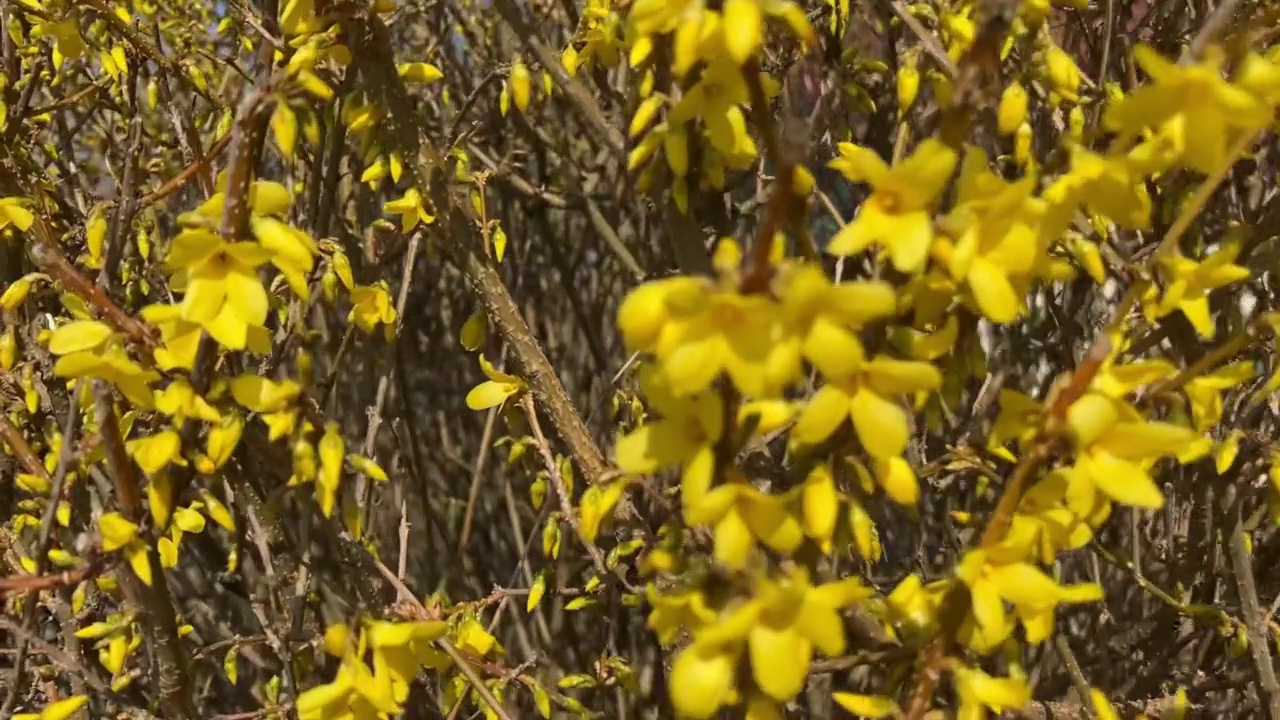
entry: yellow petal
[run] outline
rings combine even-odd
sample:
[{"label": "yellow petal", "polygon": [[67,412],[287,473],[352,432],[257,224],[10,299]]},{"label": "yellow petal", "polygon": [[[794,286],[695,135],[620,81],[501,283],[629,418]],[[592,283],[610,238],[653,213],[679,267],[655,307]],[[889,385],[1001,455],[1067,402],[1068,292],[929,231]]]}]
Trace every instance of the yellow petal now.
[{"label": "yellow petal", "polygon": [[423,62],[410,62],[397,65],[398,74],[408,83],[433,83],[443,78],[443,73],[434,65]]},{"label": "yellow petal", "polygon": [[1194,431],[1170,423],[1158,422],[1135,422],[1133,423],[1121,423],[1115,426],[1102,438],[1095,443],[1095,447],[1123,459],[1132,460],[1140,460],[1175,454],[1183,450],[1199,437]]},{"label": "yellow petal", "polygon": [[849,712],[857,716],[868,718],[883,718],[895,716],[899,713],[899,705],[892,699],[887,697],[863,695],[844,692],[836,692],[832,695],[836,703]]},{"label": "yellow petal", "polygon": [[1148,473],[1137,463],[1121,459],[1103,451],[1083,456],[1079,463],[1097,488],[1116,502],[1143,508],[1158,509],[1163,506],[1164,499],[1159,489]]},{"label": "yellow petal", "polygon": [[818,390],[803,408],[792,431],[791,436],[794,441],[808,445],[818,444],[832,435],[850,413],[850,397],[834,385],[825,385]]},{"label": "yellow petal", "polygon": [[50,352],[56,355],[65,355],[80,351],[86,351],[97,347],[107,340],[113,332],[111,328],[105,324],[97,321],[83,320],[65,323],[54,330],[50,338],[48,348]]},{"label": "yellow petal", "polygon": [[696,643],[680,652],[673,663],[668,684],[672,704],[677,713],[692,720],[710,720],[734,693],[735,658],[731,655],[704,648]]},{"label": "yellow petal", "polygon": [[88,697],[83,695],[76,695],[46,706],[39,715],[39,720],[67,720],[88,703]]},{"label": "yellow petal", "polygon": [[740,570],[746,567],[749,554],[754,544],[752,534],[746,523],[738,512],[729,512],[716,524],[714,534],[714,551],[716,560],[730,570]]},{"label": "yellow petal", "polygon": [[179,554],[178,551],[178,545],[173,542],[169,537],[161,537],[157,543],[157,549],[160,559],[162,567],[167,568],[172,568],[177,566]]},{"label": "yellow petal", "polygon": [[735,62],[742,64],[758,50],[763,38],[763,17],[760,0],[726,0],[722,8],[723,28],[726,49]]},{"label": "yellow petal", "polygon": [[471,390],[466,397],[466,405],[473,410],[485,410],[502,404],[507,399],[519,391],[519,387],[512,384],[489,381],[485,381]]},{"label": "yellow petal", "polygon": [[908,418],[901,406],[865,387],[860,387],[850,401],[850,413],[859,438],[865,448],[873,457],[885,459],[901,455],[907,445],[909,438]]},{"label": "yellow petal", "polygon": [[1053,606],[1058,598],[1059,586],[1042,571],[1025,562],[1019,562],[993,568],[988,577],[995,585],[1001,597],[1017,605],[1046,606]]},{"label": "yellow petal", "polygon": [[838,497],[834,480],[827,466],[819,463],[809,475],[803,487],[802,502],[805,534],[820,541],[829,541],[834,533],[839,509]]},{"label": "yellow petal", "polygon": [[180,460],[181,439],[178,433],[170,430],[162,432],[152,436],[132,440],[126,443],[126,448],[140,468],[150,476],[158,473],[170,464]]},{"label": "yellow petal", "polygon": [[803,688],[812,654],[812,644],[792,626],[776,628],[766,623],[759,623],[751,629],[748,641],[753,676],[758,687],[768,696],[779,702],[787,702],[793,699]]},{"label": "yellow petal", "polygon": [[969,270],[968,285],[982,313],[994,323],[1003,324],[1011,322],[1017,318],[1019,310],[1018,296],[1005,273],[993,263],[982,257],[974,258]]},{"label": "yellow petal", "polygon": [[145,544],[140,543],[136,543],[133,550],[129,551],[128,560],[133,571],[142,582],[149,587],[153,584],[152,567],[150,560],[150,551]]},{"label": "yellow petal", "polygon": [[920,493],[918,481],[908,462],[900,456],[893,456],[876,460],[876,479],[891,499],[900,504],[908,506],[913,506],[918,502]]},{"label": "yellow petal", "polygon": [[102,515],[99,521],[99,529],[102,535],[102,549],[106,552],[112,552],[128,545],[137,537],[138,526],[128,520],[118,513],[110,512]]},{"label": "yellow petal", "polygon": [[853,333],[825,317],[819,317],[813,322],[805,338],[802,350],[805,357],[826,377],[839,380],[852,376],[862,364],[864,356],[862,345]]}]

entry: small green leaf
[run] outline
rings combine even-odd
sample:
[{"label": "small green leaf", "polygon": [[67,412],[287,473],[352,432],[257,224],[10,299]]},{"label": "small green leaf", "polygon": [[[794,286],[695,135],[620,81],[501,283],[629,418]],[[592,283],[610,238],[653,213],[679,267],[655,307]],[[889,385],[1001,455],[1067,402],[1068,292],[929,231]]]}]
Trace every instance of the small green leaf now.
[{"label": "small green leaf", "polygon": [[572,674],[562,678],[557,682],[557,686],[561,689],[569,689],[594,686],[597,684],[594,678],[585,674]]}]

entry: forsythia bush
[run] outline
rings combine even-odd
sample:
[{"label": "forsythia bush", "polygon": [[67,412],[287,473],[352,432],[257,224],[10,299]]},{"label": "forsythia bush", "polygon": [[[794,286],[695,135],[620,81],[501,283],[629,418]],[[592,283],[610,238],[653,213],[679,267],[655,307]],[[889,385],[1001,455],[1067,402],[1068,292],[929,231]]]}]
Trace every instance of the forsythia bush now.
[{"label": "forsythia bush", "polygon": [[107,717],[339,720],[441,717],[911,718],[1279,716],[1279,523],[1280,311],[1270,289],[1280,238],[1276,135],[1280,94],[1280,12],[1266,2],[1027,0],[563,0],[230,0],[5,0],[0,7],[0,487],[5,513],[3,716],[47,720]]}]

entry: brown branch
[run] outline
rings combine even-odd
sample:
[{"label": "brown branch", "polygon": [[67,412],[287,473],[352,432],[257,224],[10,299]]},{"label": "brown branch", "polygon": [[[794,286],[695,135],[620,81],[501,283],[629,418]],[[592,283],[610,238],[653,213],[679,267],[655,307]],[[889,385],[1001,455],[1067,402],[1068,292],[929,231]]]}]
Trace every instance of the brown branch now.
[{"label": "brown branch", "polygon": [[[147,538],[147,556],[152,582],[148,588],[135,573],[126,570],[117,574],[130,602],[141,610],[140,623],[151,637],[158,678],[159,705],[164,716],[170,720],[196,720],[199,716],[191,702],[185,657],[179,641],[175,610],[164,569],[160,562],[153,539]],[[116,489],[117,501],[126,518],[142,525],[145,510],[142,505],[140,484],[132,460],[128,457],[118,425],[113,401],[105,384],[95,381],[96,418],[105,447],[108,467]]]},{"label": "brown branch", "polygon": [[31,244],[30,251],[32,258],[42,270],[67,290],[78,296],[97,312],[100,317],[125,334],[133,341],[148,349],[154,347],[156,341],[153,329],[127,313],[99,287],[89,281],[66,259],[58,248],[52,232],[44,219],[37,215],[32,226],[37,236],[37,242]]},{"label": "brown branch", "polygon": [[[1107,335],[1101,333],[1068,381],[1052,394],[1046,411],[1042,417],[1036,437],[1014,470],[981,537],[980,546],[989,549],[1004,539],[1023,494],[1042,465],[1051,457],[1060,436],[1061,427],[1070,406],[1084,394],[1111,351],[1111,342]],[[906,710],[907,720],[922,720],[930,708],[931,701],[954,642],[954,636],[969,611],[970,595],[960,583],[955,583],[945,597],[939,614],[940,633],[924,650],[921,670]]]},{"label": "brown branch", "polygon": [[130,124],[127,143],[123,160],[125,166],[116,209],[112,216],[110,227],[103,249],[103,255],[97,283],[110,296],[115,281],[119,273],[119,265],[126,255],[127,235],[137,208],[136,185],[138,181],[139,161],[142,137],[142,119],[135,116]]},{"label": "brown branch", "polygon": [[506,286],[491,263],[485,258],[467,210],[455,203],[446,185],[441,157],[423,138],[418,115],[412,112],[406,88],[396,72],[390,49],[387,29],[379,17],[369,16],[363,20],[369,41],[356,60],[361,70],[375,86],[383,89],[406,157],[414,159],[409,164],[415,184],[421,189],[426,189],[444,225],[438,236],[445,255],[462,272],[483,306],[492,324],[513,351],[515,359],[538,404],[547,414],[556,433],[566,445],[573,460],[588,483],[601,483],[610,475],[605,458],[574,407],[554,369],[534,337]]},{"label": "brown branch", "polygon": [[194,178],[203,175],[226,150],[231,145],[232,133],[228,132],[218,139],[206,154],[186,166],[176,175],[157,188],[141,198],[138,203],[138,209],[143,210],[161,201],[179,190]]},{"label": "brown branch", "polygon": [[7,445],[11,453],[29,474],[35,475],[46,480],[52,480],[43,464],[33,452],[18,428],[12,424],[6,415],[0,413],[0,441]]},{"label": "brown branch", "polygon": [[605,563],[604,555],[598,547],[584,535],[578,515],[572,505],[572,499],[562,474],[539,422],[536,408],[529,395],[525,394],[520,397],[520,404],[525,416],[529,423],[536,447],[551,479],[560,507],[561,512],[592,560],[602,580],[610,575]]},{"label": "brown branch", "polygon": [[6,597],[22,593],[32,594],[48,590],[74,586],[86,580],[92,579],[112,569],[114,565],[112,556],[100,554],[90,558],[80,567],[54,575],[21,575],[0,577],[0,597]]},{"label": "brown branch", "polygon": [[1231,531],[1229,542],[1229,555],[1241,605],[1241,612],[1248,639],[1249,650],[1258,679],[1260,700],[1264,703],[1269,717],[1273,720],[1280,720],[1280,682],[1277,678],[1270,649],[1271,635],[1263,624],[1263,611],[1260,605],[1252,565],[1252,559],[1245,534],[1244,519],[1237,501],[1235,526]]}]

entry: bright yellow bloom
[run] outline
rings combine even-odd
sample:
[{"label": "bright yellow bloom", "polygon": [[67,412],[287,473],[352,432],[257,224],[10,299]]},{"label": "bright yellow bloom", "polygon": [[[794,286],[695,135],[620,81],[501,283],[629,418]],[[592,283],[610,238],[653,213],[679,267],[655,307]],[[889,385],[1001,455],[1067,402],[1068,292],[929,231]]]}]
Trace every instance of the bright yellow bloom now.
[{"label": "bright yellow bloom", "polygon": [[846,643],[839,611],[873,594],[856,578],[848,578],[814,587],[803,570],[797,569],[778,580],[759,579],[752,599],[723,612],[718,622],[705,624],[695,632],[693,642],[676,656],[668,685],[677,714],[690,718],[711,718],[722,707],[740,703],[736,670],[744,652],[750,660],[754,683],[771,701],[788,702],[802,689],[815,649],[829,656],[844,653]]},{"label": "bright yellow bloom", "polygon": [[1030,689],[1025,681],[1017,678],[1001,678],[991,676],[981,670],[957,665],[953,670],[956,689],[960,699],[960,707],[956,716],[957,720],[983,720],[987,715],[987,709],[997,712],[1024,707],[1031,699]]},{"label": "bright yellow bloom", "polygon": [[1148,45],[1139,45],[1133,52],[1135,61],[1151,78],[1152,82],[1137,88],[1127,96],[1110,106],[1104,115],[1104,123],[1110,130],[1136,134],[1145,128],[1165,126],[1178,141],[1182,161],[1193,169],[1206,174],[1215,172],[1224,160],[1232,131],[1257,131],[1272,123],[1273,111],[1268,104],[1249,92],[1226,81],[1222,75],[1223,54],[1211,51],[1208,58],[1198,63],[1182,66],[1165,59]]},{"label": "bright yellow bloom", "polygon": [[863,446],[874,459],[887,460],[901,455],[906,448],[910,433],[908,414],[896,396],[934,390],[941,386],[942,376],[935,366],[927,363],[878,357],[863,363],[848,377],[830,381],[816,392],[802,411],[792,432],[792,439],[807,446],[820,443],[832,435],[846,418],[850,418]]},{"label": "bright yellow bloom", "polygon": [[193,228],[182,231],[173,240],[165,260],[167,268],[176,274],[172,285],[183,290],[182,318],[200,324],[218,342],[229,349],[239,350],[246,347],[250,327],[264,326],[269,308],[267,292],[258,276],[258,267],[272,259],[272,254],[256,242],[227,242],[218,234],[208,230]]},{"label": "bright yellow bloom", "polygon": [[15,197],[2,197],[0,201],[0,230],[12,224],[20,231],[27,231],[34,221],[34,216],[25,206],[29,203],[25,198]]},{"label": "bright yellow bloom", "polygon": [[1020,314],[1021,298],[1020,286],[1026,284],[1042,252],[1040,244],[1040,221],[1044,214],[1045,202],[1032,196],[1036,181],[1034,175],[1013,183],[1007,183],[989,170],[985,153],[973,148],[966,156],[961,173],[956,208],[947,218],[948,230],[955,235],[955,242],[939,237],[933,254],[946,264],[953,280],[966,283],[984,316],[996,323],[1011,323]]},{"label": "bright yellow bloom", "polygon": [[723,405],[718,393],[710,392],[690,396],[676,397],[662,382],[662,378],[656,369],[649,367],[641,372],[640,382],[648,403],[656,410],[661,419],[651,421],[617,440],[615,451],[616,462],[623,472],[638,474],[653,473],[665,468],[680,467],[682,472],[681,492],[685,508],[695,507],[709,490],[713,479],[715,457],[714,446],[721,438],[724,428]]},{"label": "bright yellow bloom", "polygon": [[1216,334],[1216,326],[1211,316],[1208,295],[1209,291],[1249,278],[1250,269],[1233,263],[1240,249],[1237,243],[1229,242],[1199,263],[1176,252],[1159,260],[1168,279],[1164,292],[1156,302],[1154,288],[1144,300],[1144,309],[1149,318],[1153,320],[1164,316],[1176,309],[1181,311],[1203,339],[1212,340]]},{"label": "bright yellow bloom", "polygon": [[520,378],[497,370],[485,356],[481,354],[478,361],[487,380],[473,388],[466,397],[466,403],[472,410],[483,410],[501,405],[509,398],[525,389],[526,385]]},{"label": "bright yellow bloom", "polygon": [[397,318],[397,313],[392,301],[390,293],[385,281],[379,281],[372,286],[356,286],[351,292],[352,308],[348,316],[348,321],[367,333],[371,333],[380,324],[385,325],[387,336],[391,337]]},{"label": "bright yellow bloom", "polygon": [[667,116],[669,126],[675,127],[699,118],[704,121],[706,135],[712,146],[723,155],[755,157],[756,151],[755,143],[747,129],[745,116],[741,106],[749,102],[749,94],[741,70],[728,57],[711,63],[704,69],[697,83],[686,91]]},{"label": "bright yellow bloom", "polygon": [[967,552],[960,564],[956,575],[970,588],[971,614],[960,631],[969,646],[982,653],[996,647],[1006,639],[1013,630],[1012,620],[1006,615],[1004,602],[1012,603],[1026,630],[1029,643],[1040,643],[1052,632],[1053,612],[1058,603],[1090,602],[1101,598],[1101,588],[1094,584],[1061,587],[1040,569],[1025,561],[1003,561],[983,549]]},{"label": "bright yellow bloom", "polygon": [[864,357],[863,347],[856,334],[862,326],[874,320],[892,315],[897,307],[893,286],[883,282],[873,281],[832,284],[820,267],[805,264],[785,266],[781,273],[779,294],[786,322],[801,336],[801,351],[805,358],[827,377],[844,378],[853,372]]},{"label": "bright yellow bloom", "polygon": [[1160,508],[1163,504],[1163,496],[1147,471],[1158,458],[1177,454],[1197,439],[1195,431],[1168,423],[1145,421],[1133,408],[1124,403],[1097,393],[1087,393],[1068,408],[1067,419],[1077,441],[1078,455],[1070,480],[1068,502],[1074,511],[1083,516],[1093,504],[1095,492],[1100,492],[1114,501],[1145,508]]},{"label": "bright yellow bloom", "polygon": [[630,349],[653,352],[671,393],[679,396],[695,394],[707,389],[724,372],[746,396],[758,398],[775,397],[800,374],[800,341],[780,321],[780,306],[761,295],[741,295],[735,291],[718,289],[708,281],[692,278],[675,278],[647,284],[636,289],[624,302],[619,312],[619,324]]},{"label": "bright yellow bloom", "polygon": [[931,208],[949,181],[956,164],[956,153],[939,141],[931,138],[922,143],[911,156],[891,169],[873,150],[850,143],[839,143],[840,156],[829,164],[853,182],[870,184],[872,191],[856,218],[832,239],[827,251],[837,255],[855,255],[874,243],[886,247],[895,268],[903,272],[916,272],[924,265],[934,238]]},{"label": "bright yellow bloom", "polygon": [[417,188],[410,188],[404,195],[397,199],[384,203],[384,213],[397,215],[401,216],[401,226],[404,233],[409,233],[420,223],[428,225],[434,222],[435,218],[427,209],[425,201],[419,192]]}]

